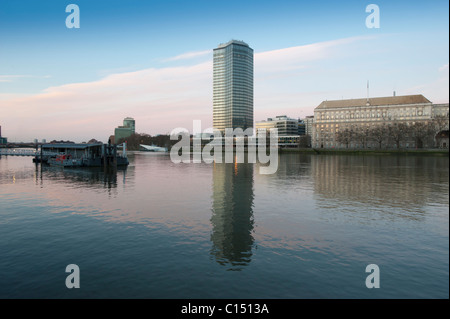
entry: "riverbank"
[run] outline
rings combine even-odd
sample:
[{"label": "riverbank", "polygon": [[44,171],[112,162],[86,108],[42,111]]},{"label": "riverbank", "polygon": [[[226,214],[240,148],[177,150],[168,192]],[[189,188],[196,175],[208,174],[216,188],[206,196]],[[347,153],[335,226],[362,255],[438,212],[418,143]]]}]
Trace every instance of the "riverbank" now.
[{"label": "riverbank", "polygon": [[[438,156],[449,156],[449,150],[447,149],[382,149],[326,149],[304,148],[278,148],[278,152],[282,154],[285,153],[297,153],[308,154],[333,155],[337,154],[348,155],[405,155]],[[246,146],[244,149],[244,153],[248,153],[248,149]],[[190,148],[190,153],[194,153],[193,147]],[[236,148],[233,148],[233,152],[236,152]]]},{"label": "riverbank", "polygon": [[357,155],[416,155],[439,156],[449,156],[449,149],[398,149],[400,150],[392,149],[387,150],[377,149],[325,149],[303,148],[282,148],[278,150],[281,153],[296,153],[319,154],[334,154]]}]

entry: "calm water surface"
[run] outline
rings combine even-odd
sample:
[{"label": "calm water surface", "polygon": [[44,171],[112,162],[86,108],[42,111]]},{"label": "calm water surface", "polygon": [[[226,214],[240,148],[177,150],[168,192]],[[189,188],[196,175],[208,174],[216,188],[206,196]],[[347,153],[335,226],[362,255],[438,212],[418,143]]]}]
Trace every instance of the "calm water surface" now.
[{"label": "calm water surface", "polygon": [[[0,298],[449,298],[449,157],[312,155],[280,154],[278,172],[273,175],[259,175],[259,164],[172,164],[169,156],[147,153],[129,154],[130,166],[115,173],[106,173],[101,170],[69,169],[35,166],[29,157],[0,157]],[[78,264],[81,274],[81,289],[67,289],[65,268],[68,264]],[[365,284],[367,264],[377,264],[380,269],[380,289],[368,289]]]}]

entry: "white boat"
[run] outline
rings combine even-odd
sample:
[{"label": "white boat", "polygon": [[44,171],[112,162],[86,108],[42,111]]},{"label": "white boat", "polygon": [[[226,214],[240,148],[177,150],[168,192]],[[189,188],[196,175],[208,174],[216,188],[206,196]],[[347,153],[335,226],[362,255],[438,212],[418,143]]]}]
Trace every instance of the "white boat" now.
[{"label": "white boat", "polygon": [[151,152],[167,152],[167,148],[155,146],[156,145],[146,145],[140,144],[140,151]]}]

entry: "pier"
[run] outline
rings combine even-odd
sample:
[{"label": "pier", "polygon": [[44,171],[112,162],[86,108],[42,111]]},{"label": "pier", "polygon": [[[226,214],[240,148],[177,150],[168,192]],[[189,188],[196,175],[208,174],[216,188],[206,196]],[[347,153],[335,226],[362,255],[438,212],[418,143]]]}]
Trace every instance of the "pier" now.
[{"label": "pier", "polygon": [[[40,150],[31,149],[27,149],[7,148],[1,148],[0,151],[0,156],[34,156],[39,155],[41,154]],[[43,155],[48,156],[56,155],[55,153],[47,152],[43,152]]]}]

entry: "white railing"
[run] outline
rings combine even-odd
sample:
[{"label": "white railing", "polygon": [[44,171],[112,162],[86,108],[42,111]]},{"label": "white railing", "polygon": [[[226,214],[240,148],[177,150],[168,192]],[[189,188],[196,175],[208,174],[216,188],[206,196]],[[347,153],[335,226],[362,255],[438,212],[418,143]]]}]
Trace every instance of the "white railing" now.
[{"label": "white railing", "polygon": [[0,155],[17,156],[35,156],[36,154],[36,150],[24,149],[0,149]]},{"label": "white railing", "polygon": [[[0,157],[1,155],[8,156],[34,156],[38,155],[39,156],[41,155],[41,151],[40,150],[26,149],[9,149],[3,148],[1,149],[0,150]],[[58,153],[52,152],[43,152],[42,155],[44,156],[49,156],[58,155]]]}]

